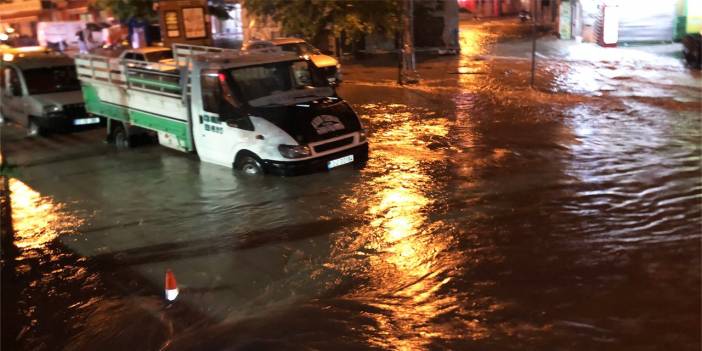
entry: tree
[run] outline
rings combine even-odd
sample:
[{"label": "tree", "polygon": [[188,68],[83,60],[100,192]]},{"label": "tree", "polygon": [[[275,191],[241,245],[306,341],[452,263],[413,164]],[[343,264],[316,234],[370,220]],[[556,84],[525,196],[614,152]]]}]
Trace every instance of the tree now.
[{"label": "tree", "polygon": [[[96,0],[95,4],[98,9],[109,9],[118,18],[123,21],[127,21],[131,19],[150,21],[155,21],[156,17],[156,13],[154,3],[158,1],[150,0]],[[208,3],[208,12],[222,20],[230,19],[228,14],[227,7],[225,0],[210,0]]]},{"label": "tree", "polygon": [[228,12],[230,9],[227,4],[226,0],[208,0],[208,10],[209,14],[214,16],[221,20],[226,20],[231,19]]},{"label": "tree", "polygon": [[135,19],[147,21],[153,21],[156,17],[156,13],[154,10],[154,0],[96,0],[96,6],[101,9],[109,9],[118,18],[122,21],[127,21],[131,19]]},{"label": "tree", "polygon": [[335,1],[323,0],[244,0],[244,6],[251,14],[261,17],[270,17],[281,25],[284,32],[289,35],[300,35],[309,40],[322,32],[326,31],[338,38],[343,32],[348,43],[360,39],[364,34],[377,33],[388,35],[394,34],[399,27],[399,13],[402,8],[399,0],[339,0]]}]

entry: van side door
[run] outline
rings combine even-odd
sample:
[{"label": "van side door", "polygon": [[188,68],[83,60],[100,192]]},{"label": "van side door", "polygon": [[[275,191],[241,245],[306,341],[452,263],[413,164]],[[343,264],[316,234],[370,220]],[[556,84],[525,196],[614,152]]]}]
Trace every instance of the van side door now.
[{"label": "van side door", "polygon": [[18,69],[11,66],[3,66],[2,71],[3,80],[2,99],[2,113],[4,117],[19,123],[26,125],[27,121],[27,116],[24,110],[23,96],[25,93],[22,84]]}]

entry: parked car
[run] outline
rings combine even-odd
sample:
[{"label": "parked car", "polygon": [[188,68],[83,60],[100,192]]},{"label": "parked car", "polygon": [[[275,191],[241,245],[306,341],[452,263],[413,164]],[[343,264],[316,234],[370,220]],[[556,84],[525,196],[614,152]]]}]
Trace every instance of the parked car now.
[{"label": "parked car", "polygon": [[[145,48],[129,49],[125,50],[118,56],[118,62],[124,59],[128,60],[141,61],[148,63],[154,63],[152,64],[145,64],[141,67],[148,69],[153,69],[163,71],[170,71],[174,70],[175,61],[173,55],[172,49],[167,47],[143,47]],[[130,66],[135,66],[135,63],[131,63]]]},{"label": "parked car", "polygon": [[316,48],[302,39],[298,38],[277,38],[269,41],[250,41],[243,46],[242,50],[261,50],[270,47],[278,47],[282,50],[288,52],[293,52],[299,56],[312,61],[315,66],[320,69],[327,78],[330,84],[337,85],[342,82],[341,66],[336,58],[323,54],[320,50]]},{"label": "parked car", "polygon": [[127,59],[157,63],[164,63],[173,64],[174,60],[173,55],[171,48],[165,47],[143,47],[145,48],[129,49],[125,50],[119,55],[120,59]]},{"label": "parked car", "polygon": [[3,59],[0,63],[0,114],[4,119],[8,119],[27,127],[29,135],[43,134],[51,130],[62,129],[74,126],[100,124],[100,118],[88,115],[85,111],[80,83],[77,77],[74,61],[69,57],[60,53],[43,50],[31,51],[26,49],[22,50],[18,49],[12,52],[3,51]]}]

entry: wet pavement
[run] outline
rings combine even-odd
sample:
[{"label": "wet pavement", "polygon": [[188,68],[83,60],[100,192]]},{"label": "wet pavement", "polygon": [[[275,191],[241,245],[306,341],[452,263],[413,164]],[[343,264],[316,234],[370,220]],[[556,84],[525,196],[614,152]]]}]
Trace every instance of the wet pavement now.
[{"label": "wet pavement", "polygon": [[[591,46],[553,45],[538,64],[537,89],[528,89],[530,61],[511,53],[524,44],[523,27],[506,21],[461,24],[462,55],[420,60],[421,85],[397,87],[395,68],[361,61],[344,66],[346,81],[338,92],[353,105],[370,131],[371,157],[365,169],[340,168],[328,173],[289,178],[250,178],[159,146],[147,145],[121,153],[103,142],[105,132],[97,130],[33,139],[11,124],[1,128],[8,158],[17,259],[2,264],[2,349],[37,350],[300,350],[335,349],[444,350],[700,350],[701,179],[701,76],[687,69],[676,58],[629,48],[607,51]],[[164,270],[174,270],[181,293],[173,305],[163,299]]]}]

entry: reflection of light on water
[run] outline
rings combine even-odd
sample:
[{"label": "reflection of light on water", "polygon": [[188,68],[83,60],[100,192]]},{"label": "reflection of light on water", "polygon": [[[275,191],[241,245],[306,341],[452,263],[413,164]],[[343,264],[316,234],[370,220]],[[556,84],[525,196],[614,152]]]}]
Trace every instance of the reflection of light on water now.
[{"label": "reflection of light on water", "polygon": [[[665,110],[642,103],[628,102],[617,110],[606,111],[591,105],[581,105],[571,108],[569,112],[572,116],[569,122],[573,136],[576,141],[569,146],[574,157],[566,172],[585,183],[601,183],[616,180],[615,184],[636,179],[632,176],[641,173],[642,179],[652,179],[658,166],[671,163],[670,156],[659,152],[647,152],[643,158],[639,150],[656,150],[664,144],[671,129],[670,121]],[[630,111],[637,111],[633,115]]]},{"label": "reflection of light on water", "polygon": [[582,93],[597,93],[603,84],[602,77],[597,70],[589,66],[581,65],[569,65],[564,72],[560,72],[554,77],[556,88],[571,92]]},{"label": "reflection of light on water", "polygon": [[479,54],[484,52],[485,48],[484,47],[487,34],[483,31],[473,27],[464,24],[460,26],[459,43],[461,51],[461,58],[467,56]]},{"label": "reflection of light on water", "polygon": [[369,314],[376,329],[368,335],[368,342],[375,347],[408,350],[426,347],[433,339],[452,338],[476,337],[478,328],[468,331],[462,326],[458,328],[455,320],[446,323],[436,322],[436,318],[445,317],[460,306],[456,296],[446,291],[445,286],[452,278],[447,274],[460,260],[447,251],[452,238],[444,233],[445,224],[440,221],[431,222],[424,211],[437,200],[428,195],[438,186],[427,171],[428,164],[442,157],[443,149],[427,149],[428,141],[443,140],[448,134],[449,121],[443,118],[420,119],[415,111],[408,111],[406,106],[381,107],[374,106],[373,122],[386,124],[374,134],[373,158],[367,169],[369,174],[379,173],[377,177],[369,180],[367,189],[360,189],[366,201],[362,202],[355,201],[359,196],[349,198],[345,206],[355,208],[360,204],[369,204],[365,214],[370,223],[357,229],[356,250],[360,252],[377,252],[367,256],[368,266],[361,273],[369,282],[347,296],[384,312]]},{"label": "reflection of light on water", "polygon": [[[372,284],[382,298],[371,298],[370,304],[391,311],[392,318],[379,314],[376,320],[384,333],[388,333],[393,346],[401,350],[411,350],[425,341],[414,339],[413,333],[441,334],[428,328],[421,328],[435,313],[431,299],[435,290],[432,285],[443,285],[426,276],[432,272],[432,251],[440,250],[439,245],[430,245],[417,235],[426,222],[426,216],[420,212],[430,201],[421,191],[427,184],[429,178],[418,172],[418,162],[404,157],[397,160],[401,170],[380,178],[375,185],[384,189],[378,194],[368,212],[375,218],[365,234],[377,240],[375,244],[384,254],[371,259],[371,272]],[[371,342],[386,346],[386,341],[376,340]]]},{"label": "reflection of light on water", "polygon": [[476,75],[470,73],[478,71],[483,68],[484,64],[482,60],[477,62],[474,60],[475,56],[485,52],[486,38],[487,34],[483,30],[465,25],[461,25],[459,35],[460,54],[457,71],[459,74],[459,86],[468,87],[476,80]]},{"label": "reflection of light on water", "polygon": [[12,210],[13,228],[15,232],[15,245],[20,249],[36,249],[41,248],[60,235],[70,232],[83,223],[82,219],[70,215],[63,211],[63,205],[56,203],[47,197],[43,197],[37,192],[22,182],[16,179],[10,179],[11,202]]},{"label": "reflection of light on water", "polygon": [[429,201],[426,198],[417,193],[412,189],[407,188],[403,184],[413,181],[415,177],[403,177],[401,174],[397,176],[391,176],[390,179],[383,179],[386,184],[394,183],[396,187],[382,191],[380,195],[381,199],[379,203],[368,210],[370,214],[380,216],[371,223],[377,227],[384,227],[389,235],[388,239],[395,241],[403,238],[415,232],[418,226],[422,224],[423,218],[416,213]]},{"label": "reflection of light on water", "polygon": [[475,88],[477,84],[478,75],[472,73],[483,71],[487,69],[485,61],[475,61],[475,56],[484,52],[486,44],[486,33],[478,28],[461,24],[459,36],[459,43],[461,50],[458,62],[458,84],[460,88],[454,99],[456,106],[456,119],[455,128],[459,129],[456,134],[463,137],[460,145],[471,147],[474,145],[474,135],[471,118],[468,112],[474,103]]}]

